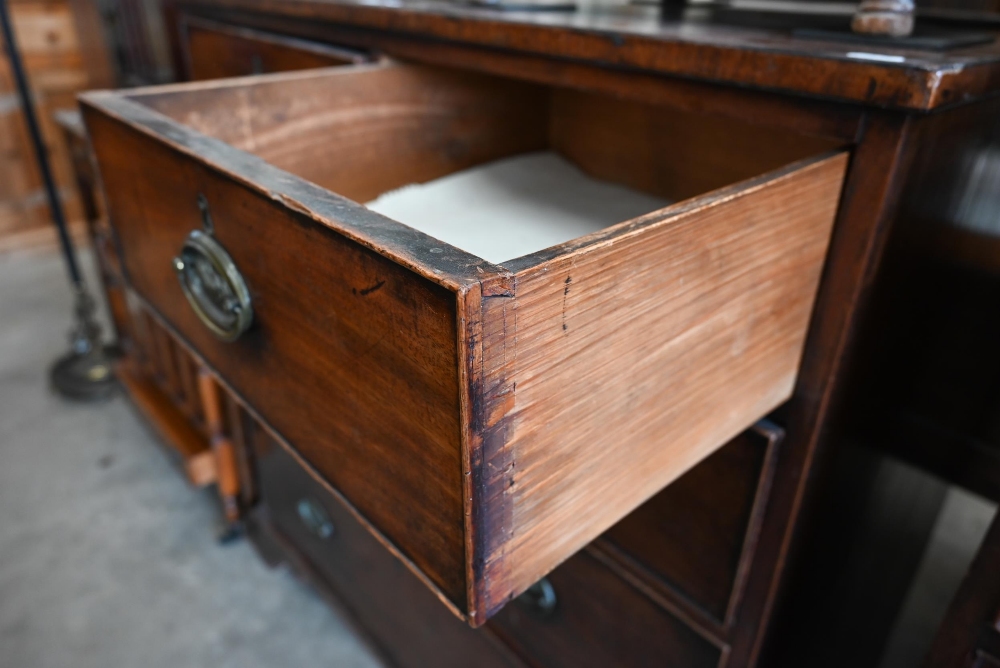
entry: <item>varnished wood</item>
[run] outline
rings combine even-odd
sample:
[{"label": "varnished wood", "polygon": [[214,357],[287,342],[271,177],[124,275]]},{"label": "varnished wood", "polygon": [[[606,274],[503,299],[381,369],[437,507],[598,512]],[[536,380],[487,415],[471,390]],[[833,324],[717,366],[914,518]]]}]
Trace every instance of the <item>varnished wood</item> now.
[{"label": "varnished wood", "polygon": [[186,18],[179,27],[182,32],[185,73],[187,79],[198,80],[307,69],[364,62],[371,59],[367,54],[317,43],[196,18]]},{"label": "varnished wood", "polygon": [[[814,313],[795,392],[788,408],[787,438],[776,468],[774,496],[767,509],[761,534],[759,556],[751,567],[745,605],[748,617],[766,625],[780,588],[795,577],[785,573],[785,566],[796,558],[808,538],[808,530],[796,531],[804,520],[800,514],[817,490],[801,472],[820,468],[834,438],[845,391],[853,346],[868,305],[869,291],[880,266],[882,255],[913,158],[913,123],[911,119],[871,111],[862,140],[854,150]],[[763,628],[745,625],[736,627],[733,652],[751,657],[747,662],[754,663],[764,647]],[[793,611],[784,621],[794,625],[796,616]]]},{"label": "varnished wood", "polygon": [[[843,154],[810,159],[760,175],[787,162],[830,147],[829,140],[787,139],[734,127],[717,137],[718,125],[686,115],[659,117],[653,106],[583,96],[526,83],[429,67],[382,64],[88,96],[85,105],[133,286],[227,382],[437,588],[443,597],[476,625],[631,510],[789,396],[847,159]],[[598,176],[687,201],[498,267],[351,203],[409,182],[434,178],[477,163],[549,146]],[[197,194],[208,197],[218,241],[226,247],[254,292],[255,327],[234,344],[221,344],[204,328],[179,295],[171,261],[189,231],[200,227]],[[656,146],[677,146],[673,158],[688,168],[665,170],[657,151],[641,150],[641,135],[625,132],[617,150],[590,139],[617,115],[645,125]],[[722,144],[734,159],[725,172],[682,139],[684,127]],[[589,435],[596,421],[612,426],[616,436]],[[687,390],[665,412],[661,405],[687,384]],[[568,515],[589,518],[569,526]]]},{"label": "varnished wood", "polygon": [[719,665],[723,652],[712,642],[702,637],[620,579],[594,556],[585,552],[572,558],[548,577],[555,591],[556,607],[551,615],[541,617],[520,601],[512,602],[488,624],[514,647],[538,665],[554,668],[601,668],[614,665],[682,666],[686,668],[713,668]]},{"label": "varnished wood", "polygon": [[[263,495],[267,499],[266,511],[275,532],[289,542],[294,563],[324,588],[332,589],[340,602],[374,640],[389,665],[405,668],[422,668],[433,665],[445,668],[517,668],[523,665],[485,629],[472,630],[445,610],[425,586],[383,548],[339,501],[308,475],[278,442],[264,438],[257,441],[254,453],[259,465]],[[324,540],[307,531],[298,514],[298,504],[303,498],[319,503],[333,522],[333,534]]]},{"label": "varnished wood", "polygon": [[297,34],[385,53],[392,56],[427,64],[449,66],[460,63],[464,69],[553,85],[565,86],[653,104],[665,108],[751,123],[758,127],[768,127],[844,141],[854,141],[857,137],[863,109],[853,105],[791,97],[767,91],[740,90],[687,79],[667,77],[639,70],[595,67],[584,62],[556,60],[535,54],[423,39],[419,36],[366,30],[355,27],[319,23],[280,16],[238,14],[242,24]]},{"label": "varnished wood", "polygon": [[118,367],[117,377],[127,391],[133,402],[179,456],[187,479],[195,486],[206,486],[216,481],[216,470],[215,459],[206,439],[191,426],[185,417],[162,391],[149,381],[135,375],[125,367]]},{"label": "varnished wood", "polygon": [[794,165],[773,176],[613,230],[581,244],[550,253],[515,273],[517,348],[514,364],[516,386],[507,446],[513,461],[504,500],[513,508],[509,543],[486,558],[509,563],[508,582],[491,579],[488,600],[495,604],[524,589],[756,419],[790,397],[839,194],[845,155]]},{"label": "varnished wood", "polygon": [[[465,589],[456,365],[455,300],[452,294],[332,231],[203,168],[137,132],[123,133],[105,117],[88,118],[132,283],[215,369],[326,477],[336,485],[454,601],[463,601]],[[196,195],[204,192],[212,209],[217,239],[225,246],[254,292],[255,328],[234,344],[221,343],[198,320],[182,296],[170,261],[190,231],[202,227]],[[289,286],[287,270],[295,265],[301,291]],[[145,155],[141,173],[129,156]],[[259,234],[266,230],[269,243],[262,246]],[[137,186],[144,190],[138,198],[131,196]]]},{"label": "varnished wood", "polygon": [[746,569],[756,549],[761,520],[770,497],[774,466],[783,434],[771,424],[761,423],[761,428],[746,431],[728,443],[613,527],[593,545],[592,549],[602,551],[670,598],[692,625],[705,629],[721,643],[726,642],[728,631],[738,612],[745,583]]},{"label": "varnished wood", "polygon": [[816,42],[792,37],[787,31],[722,26],[693,20],[661,20],[658,7],[593,8],[567,14],[503,12],[418,0],[380,4],[360,1],[276,0],[206,0],[176,4],[181,8],[207,7],[212,12],[272,14],[392,33],[417,34],[434,39],[542,55],[552,59],[586,60],[606,66],[653,71],[658,73],[746,86],[789,91],[882,106],[926,110],[989,95],[1000,87],[1000,44],[994,43],[955,54],[881,49],[877,51],[902,59],[889,63],[850,56],[858,51],[853,44],[823,42],[820,50]]},{"label": "varnished wood", "polygon": [[223,417],[223,399],[218,385],[209,371],[200,368],[197,379],[198,383],[197,387],[205,415],[206,426],[210,436],[210,442],[216,465],[216,482],[225,520],[229,525],[238,522],[240,515],[239,499],[240,487],[240,477],[237,460],[236,447],[227,432]]},{"label": "varnished wood", "polygon": [[555,89],[552,94],[549,127],[550,143],[553,149],[570,159],[590,175],[663,197],[670,201],[681,201],[779,168],[807,156],[824,153],[841,145],[838,141],[803,136],[783,130],[762,128],[732,120],[723,123],[712,117],[675,112],[653,104],[631,103],[607,96],[579,92],[568,89]]}]

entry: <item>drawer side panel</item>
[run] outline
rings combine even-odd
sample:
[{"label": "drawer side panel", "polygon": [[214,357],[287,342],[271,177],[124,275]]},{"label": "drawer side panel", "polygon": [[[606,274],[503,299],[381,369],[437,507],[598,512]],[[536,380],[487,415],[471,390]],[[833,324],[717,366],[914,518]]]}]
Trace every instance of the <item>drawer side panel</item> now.
[{"label": "drawer side panel", "polygon": [[[455,608],[465,609],[464,543],[458,389],[456,303],[455,293],[234,181],[120,121],[90,109],[87,120],[108,195],[111,218],[120,242],[129,283],[256,413],[288,441],[322,478],[338,489],[373,526],[421,570]],[[234,343],[222,343],[199,321],[182,293],[171,262],[190,231],[203,226],[196,199],[199,192],[207,197],[218,241],[227,250],[251,289],[254,312],[254,326]]]},{"label": "drawer side panel", "polygon": [[516,339],[514,408],[508,418],[512,473],[506,501],[512,509],[512,537],[496,558],[507,562],[507,596],[520,592],[792,394],[848,158],[841,154],[802,163],[635,222],[579,244],[516,275]]}]

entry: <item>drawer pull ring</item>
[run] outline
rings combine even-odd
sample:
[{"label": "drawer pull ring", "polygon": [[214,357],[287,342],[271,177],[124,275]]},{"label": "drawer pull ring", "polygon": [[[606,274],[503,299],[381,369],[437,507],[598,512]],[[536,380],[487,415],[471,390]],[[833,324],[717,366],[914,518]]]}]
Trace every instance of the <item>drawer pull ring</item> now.
[{"label": "drawer pull ring", "polygon": [[540,618],[549,618],[554,614],[557,606],[557,597],[553,586],[548,578],[543,578],[523,592],[515,601],[534,615]]},{"label": "drawer pull ring", "polygon": [[310,498],[302,498],[297,505],[297,511],[300,519],[309,532],[321,539],[329,539],[334,533],[334,526],[326,510],[317,502]]},{"label": "drawer pull ring", "polygon": [[186,298],[198,317],[207,328],[224,341],[234,341],[249,328],[253,318],[253,312],[249,290],[242,276],[229,255],[213,236],[213,227],[207,204],[203,196],[199,195],[199,207],[203,214],[204,230],[193,230],[188,236],[178,256],[173,259],[173,265]]}]

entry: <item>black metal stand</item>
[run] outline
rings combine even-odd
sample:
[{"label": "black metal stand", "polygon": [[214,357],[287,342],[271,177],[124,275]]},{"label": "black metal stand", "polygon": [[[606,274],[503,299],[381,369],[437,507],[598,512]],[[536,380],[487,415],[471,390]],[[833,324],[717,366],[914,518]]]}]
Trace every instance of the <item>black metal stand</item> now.
[{"label": "black metal stand", "polygon": [[111,395],[116,386],[109,357],[100,340],[100,328],[95,319],[95,303],[88,292],[79,267],[51,170],[45,145],[41,134],[33,101],[11,23],[7,0],[0,0],[0,23],[19,97],[44,185],[53,221],[57,229],[61,248],[74,294],[74,307],[75,324],[70,333],[71,350],[52,365],[51,378],[54,388],[67,397],[87,400],[105,398]]}]

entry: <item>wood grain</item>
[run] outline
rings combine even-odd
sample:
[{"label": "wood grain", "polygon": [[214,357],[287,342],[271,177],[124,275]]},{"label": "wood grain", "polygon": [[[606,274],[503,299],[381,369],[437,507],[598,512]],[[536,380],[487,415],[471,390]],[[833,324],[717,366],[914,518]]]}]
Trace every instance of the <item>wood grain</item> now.
[{"label": "wood grain", "polygon": [[[109,193],[109,205],[132,286],[261,421],[290,443],[323,481],[333,486],[451,607],[477,625],[624,515],[789,396],[846,166],[845,154],[814,158],[759,174],[832,145],[831,141],[762,131],[631,101],[593,96],[495,77],[409,64],[380,64],[89,95],[83,104]],[[408,182],[431,179],[483,161],[551,146],[602,178],[681,199],[727,187],[497,267],[358,206],[343,196],[363,199]],[[198,321],[181,296],[170,262],[190,230],[200,228],[197,194],[208,197],[218,240],[226,247],[252,289],[256,325],[235,344],[220,344]],[[168,356],[160,354],[160,371],[172,392],[177,385]]]},{"label": "wood grain", "polygon": [[488,559],[504,560],[511,580],[487,585],[516,595],[681,474],[791,395],[846,166],[844,154],[790,167],[774,177],[698,200],[673,213],[670,208],[649,216],[638,230],[626,223],[604,239],[516,272],[516,388],[508,443],[513,459],[505,501],[512,507],[512,538]]},{"label": "wood grain", "polygon": [[790,14],[783,25],[768,29],[746,25],[738,27],[701,20],[665,20],[659,6],[582,7],[576,12],[505,12],[424,0],[408,0],[376,4],[363,0],[188,0],[179,4],[192,11],[242,15],[276,15],[332,28],[343,26],[352,30],[420,36],[426,41],[455,42],[480,47],[541,55],[551,60],[577,60],[608,68],[645,70],[663,75],[717,82],[742,87],[785,91],[793,94],[843,100],[898,109],[928,110],[988,96],[1000,89],[1000,42],[944,53],[866,45],[866,49],[884,57],[884,61],[855,56],[857,44],[797,38],[790,33],[803,22],[802,15]]},{"label": "wood grain", "polygon": [[[231,388],[272,427],[294,444],[304,458],[354,503],[362,514],[424,572],[448,600],[459,606],[466,600],[457,363],[456,304],[454,293],[270,199],[264,197],[111,118],[95,114],[87,118],[130,283]],[[227,249],[252,290],[255,326],[235,343],[222,343],[198,320],[181,293],[171,262],[191,230],[202,227],[196,200],[199,191],[207,197],[215,224],[215,237]]]},{"label": "wood grain", "polygon": [[666,109],[661,106],[568,89],[554,88],[552,94],[549,127],[550,146],[596,178],[614,182],[676,202],[709,192],[780,168],[794,161],[834,149],[839,142],[744,123]]},{"label": "wood grain", "polygon": [[382,193],[412,183],[425,182],[477,164],[545,147],[546,89],[536,85],[435,68],[385,63],[290,75],[239,79],[217,86],[176,88],[132,97],[198,131],[260,156],[271,164],[356,201],[365,203]]},{"label": "wood grain", "polygon": [[186,18],[181,25],[184,42],[184,59],[186,78],[190,80],[204,80],[352,64],[370,61],[371,57],[364,53],[292,37],[284,36],[197,18]]}]

